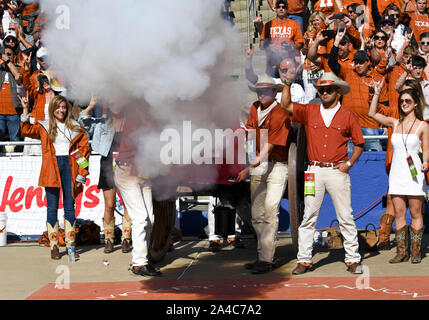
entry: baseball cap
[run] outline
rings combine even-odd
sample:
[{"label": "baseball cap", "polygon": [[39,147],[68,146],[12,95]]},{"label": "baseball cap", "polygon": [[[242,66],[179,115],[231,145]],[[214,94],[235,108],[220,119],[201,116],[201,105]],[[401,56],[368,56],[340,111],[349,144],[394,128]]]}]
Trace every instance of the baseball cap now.
[{"label": "baseball cap", "polygon": [[355,61],[364,62],[369,60],[369,56],[368,55],[365,51],[361,50],[359,50],[354,54],[353,61]]}]

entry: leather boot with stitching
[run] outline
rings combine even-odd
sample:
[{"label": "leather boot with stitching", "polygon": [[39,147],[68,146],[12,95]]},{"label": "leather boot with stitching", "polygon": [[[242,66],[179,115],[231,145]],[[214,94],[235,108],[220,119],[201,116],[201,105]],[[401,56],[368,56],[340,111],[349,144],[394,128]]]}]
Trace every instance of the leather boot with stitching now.
[{"label": "leather boot with stitching", "polygon": [[421,262],[421,245],[424,228],[424,227],[418,230],[415,230],[411,225],[410,228],[410,243],[411,263],[416,264]]},{"label": "leather boot with stitching", "polygon": [[395,257],[389,260],[389,263],[394,263],[405,262],[409,260],[408,247],[408,225],[406,225],[399,230],[395,230],[397,245],[397,252]]},{"label": "leather boot with stitching", "polygon": [[126,219],[124,215],[122,218],[122,234],[121,241],[122,251],[123,253],[127,253],[131,251],[130,241],[131,239],[132,223],[131,221]]},{"label": "leather boot with stitching", "polygon": [[108,254],[112,252],[113,252],[113,246],[115,237],[114,234],[115,223],[115,219],[113,216],[113,219],[108,223],[105,222],[104,217],[103,219],[103,223],[105,239],[105,244],[104,253]]},{"label": "leather boot with stitching", "polygon": [[392,230],[392,225],[395,219],[396,218],[392,215],[388,214],[383,214],[381,217],[380,221],[379,240],[378,244],[377,245],[378,250],[390,250],[391,246],[390,245],[390,234]]},{"label": "leather boot with stitching", "polygon": [[312,266],[312,264],[310,263],[298,263],[294,270],[293,269],[292,274],[297,275],[303,274],[310,270]]},{"label": "leather boot with stitching", "polygon": [[50,243],[51,253],[51,259],[55,260],[59,260],[60,258],[59,245],[59,239],[58,241],[59,233],[59,225],[58,220],[54,226],[53,226],[48,222],[46,223],[47,227],[48,235]]}]

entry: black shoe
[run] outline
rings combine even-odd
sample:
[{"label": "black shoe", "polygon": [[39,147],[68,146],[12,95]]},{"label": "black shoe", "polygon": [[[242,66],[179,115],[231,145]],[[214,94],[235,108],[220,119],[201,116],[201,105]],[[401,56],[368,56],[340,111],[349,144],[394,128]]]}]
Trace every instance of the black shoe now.
[{"label": "black shoe", "polygon": [[215,240],[211,241],[210,242],[210,246],[209,244],[208,250],[212,252],[216,252],[220,250],[221,248],[219,241]]},{"label": "black shoe", "polygon": [[236,237],[234,241],[231,242],[232,245],[236,248],[245,248],[245,244],[244,243],[240,237]]},{"label": "black shoe", "polygon": [[148,265],[140,266],[132,266],[131,270],[133,274],[143,276],[161,276],[161,271],[157,268],[151,265],[152,264],[146,264]]},{"label": "black shoe", "polygon": [[259,260],[256,260],[256,261],[249,263],[247,263],[244,265],[245,269],[250,270],[254,268],[259,262]]},{"label": "black shoe", "polygon": [[254,268],[253,266],[252,273],[255,274],[261,274],[266,273],[272,270],[272,263],[261,261],[259,263],[255,264]]}]

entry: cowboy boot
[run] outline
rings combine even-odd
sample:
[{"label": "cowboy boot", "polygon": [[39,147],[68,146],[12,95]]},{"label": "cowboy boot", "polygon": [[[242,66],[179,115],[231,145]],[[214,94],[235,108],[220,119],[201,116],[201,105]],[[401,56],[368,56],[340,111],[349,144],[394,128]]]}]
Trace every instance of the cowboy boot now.
[{"label": "cowboy boot", "polygon": [[48,222],[46,223],[47,227],[48,235],[50,243],[51,253],[51,259],[58,260],[60,259],[59,247],[59,243],[58,239],[59,235],[59,225],[58,220],[54,226],[53,226]]},{"label": "cowboy boot", "polygon": [[379,241],[377,245],[378,250],[390,250],[390,234],[392,230],[392,225],[395,219],[396,218],[392,215],[388,214],[383,214],[381,217],[379,235]]},{"label": "cowboy boot", "polygon": [[122,218],[122,235],[121,239],[122,247],[122,251],[123,253],[127,253],[131,251],[130,243],[131,237],[131,233],[132,223],[129,219],[128,221],[124,215]]},{"label": "cowboy boot", "polygon": [[397,245],[397,252],[395,257],[389,260],[389,263],[397,263],[401,262],[408,261],[409,257],[408,250],[408,226],[406,225],[399,230],[395,230]]},{"label": "cowboy boot", "polygon": [[410,243],[411,263],[417,264],[416,263],[421,263],[421,243],[424,229],[424,225],[420,230],[415,230],[411,225],[410,227],[410,239],[411,245]]},{"label": "cowboy boot", "polygon": [[114,236],[115,221],[115,217],[113,217],[111,221],[108,223],[107,224],[103,218],[103,222],[105,239],[105,244],[104,253],[108,254],[109,253],[113,252]]},{"label": "cowboy boot", "polygon": [[[76,221],[74,221],[73,225],[67,220],[65,220],[65,240],[67,249],[71,247],[71,246],[75,246],[76,230]],[[75,252],[74,254],[75,258],[79,258],[79,255]]]}]

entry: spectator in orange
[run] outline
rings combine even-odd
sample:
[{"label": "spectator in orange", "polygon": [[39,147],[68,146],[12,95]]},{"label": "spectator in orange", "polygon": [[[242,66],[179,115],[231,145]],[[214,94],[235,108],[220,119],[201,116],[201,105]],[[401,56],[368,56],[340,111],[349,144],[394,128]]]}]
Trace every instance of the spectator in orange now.
[{"label": "spectator in orange", "polygon": [[425,32],[429,32],[429,16],[427,8],[427,0],[417,0],[416,3],[416,11],[411,13],[412,12],[408,13],[411,19],[410,23],[410,27],[413,31],[414,35],[416,39],[420,39],[420,35]]},{"label": "spectator in orange", "polygon": [[[333,47],[329,57],[329,66],[335,74],[346,81],[351,86],[350,94],[344,96],[342,103],[344,107],[348,108],[356,114],[359,120],[363,135],[378,135],[378,126],[377,122],[368,116],[369,105],[372,98],[374,85],[382,81],[383,77],[370,68],[371,64],[369,57],[365,51],[360,50],[355,53],[353,58],[354,66],[354,70],[350,71],[337,63],[338,59],[339,44],[346,32],[342,31],[337,33]],[[379,139],[368,139],[365,143],[364,151],[382,151],[382,147]],[[388,104],[388,99],[386,87],[383,86],[381,104]],[[349,144],[349,152],[353,146]]]},{"label": "spectator in orange", "polygon": [[1,87],[0,94],[0,141],[6,141],[7,137],[6,132],[8,132],[8,141],[20,141],[20,121],[19,116],[22,112],[22,106],[20,101],[18,92],[22,77],[17,67],[14,63],[14,52],[12,47],[7,46],[4,53],[2,54],[0,62],[0,83]]},{"label": "spectator in orange", "polygon": [[314,10],[323,12],[325,16],[326,16],[337,13],[346,13],[345,7],[343,1],[341,0],[317,0],[314,6]]},{"label": "spectator in orange", "polygon": [[276,3],[276,8],[275,6],[277,16],[275,19],[271,20],[264,25],[262,30],[260,43],[260,47],[263,49],[267,48],[269,45],[274,44],[280,45],[280,43],[284,41],[288,41],[295,45],[299,49],[301,49],[304,43],[304,41],[300,25],[295,21],[288,18],[287,19],[288,5],[287,1],[283,0],[277,0]]},{"label": "spectator in orange", "polygon": [[418,54],[425,59],[427,65],[426,66],[424,71],[427,79],[428,78],[429,80],[429,32],[425,32],[420,35],[419,44]]},{"label": "spectator in orange", "polygon": [[[288,1],[288,13],[287,18],[288,18],[295,21],[300,25],[302,33],[304,33],[304,26],[303,28],[304,20],[304,16],[307,11],[307,8],[308,0],[295,0],[291,1]],[[268,0],[270,7],[274,12],[275,10],[277,0]]]}]

